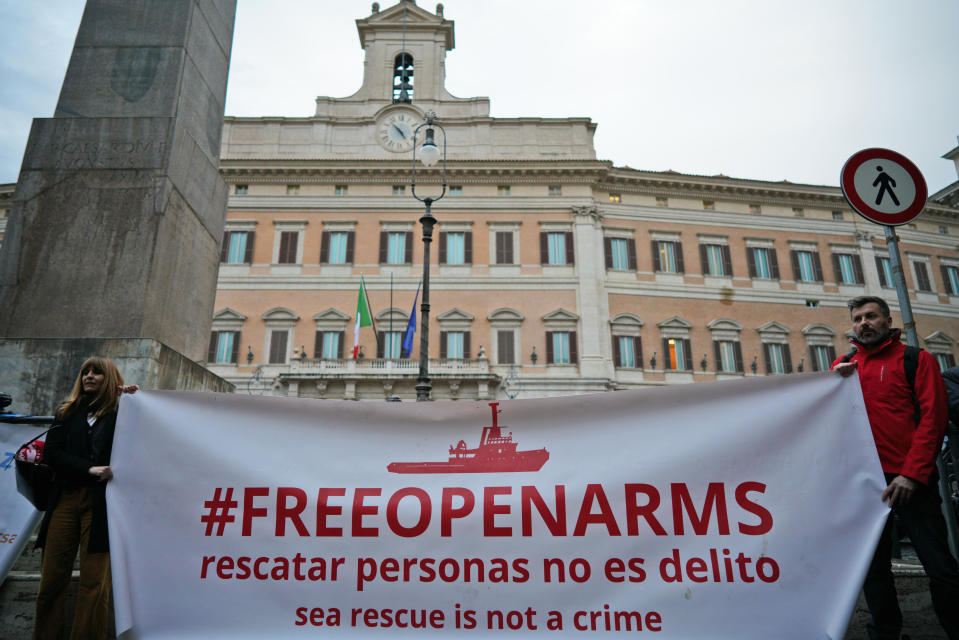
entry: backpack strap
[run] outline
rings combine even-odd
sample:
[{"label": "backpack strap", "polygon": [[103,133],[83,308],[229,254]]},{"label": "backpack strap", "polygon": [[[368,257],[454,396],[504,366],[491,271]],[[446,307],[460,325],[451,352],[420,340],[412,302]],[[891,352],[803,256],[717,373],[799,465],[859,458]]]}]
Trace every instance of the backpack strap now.
[{"label": "backpack strap", "polygon": [[851,351],[843,356],[840,361],[842,363],[846,363],[850,362],[851,358],[857,353],[858,349],[857,347],[853,347]]},{"label": "backpack strap", "polygon": [[920,348],[911,346],[905,346],[903,363],[905,376],[911,388],[914,390],[915,386],[915,380],[917,371]]}]

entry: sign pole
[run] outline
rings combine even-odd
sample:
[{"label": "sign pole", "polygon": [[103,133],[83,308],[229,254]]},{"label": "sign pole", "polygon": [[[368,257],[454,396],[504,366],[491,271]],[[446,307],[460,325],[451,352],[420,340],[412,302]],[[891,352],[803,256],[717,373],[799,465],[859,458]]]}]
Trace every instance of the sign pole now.
[{"label": "sign pole", "polygon": [[884,228],[890,262],[890,266],[900,308],[903,328],[907,344],[913,347],[919,347],[917,334],[905,280],[899,249],[898,238],[894,227],[887,224]]}]

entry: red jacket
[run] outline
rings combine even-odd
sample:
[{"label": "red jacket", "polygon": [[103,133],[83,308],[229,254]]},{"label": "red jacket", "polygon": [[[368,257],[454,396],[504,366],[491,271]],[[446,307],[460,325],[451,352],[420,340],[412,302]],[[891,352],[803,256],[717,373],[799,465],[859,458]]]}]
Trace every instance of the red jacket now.
[{"label": "red jacket", "polygon": [[[920,351],[914,389],[910,388],[904,369],[903,360],[905,346],[900,340],[900,330],[893,330],[891,336],[882,344],[873,348],[866,348],[854,340],[850,342],[859,349],[850,360],[858,363],[858,373],[867,412],[883,471],[906,476],[926,485],[935,476],[936,461],[943,439],[948,418],[945,388],[936,359],[926,351]],[[919,424],[914,421],[916,402],[919,406]],[[838,358],[832,366],[836,366],[843,358]]]}]

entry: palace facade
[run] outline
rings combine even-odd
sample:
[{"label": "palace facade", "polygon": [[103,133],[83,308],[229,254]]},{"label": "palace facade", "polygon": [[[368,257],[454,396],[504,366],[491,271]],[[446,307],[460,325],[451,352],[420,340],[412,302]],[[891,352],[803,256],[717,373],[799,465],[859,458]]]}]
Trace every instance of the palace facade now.
[{"label": "palace facade", "polygon": [[[880,294],[898,309],[883,229],[852,212],[837,187],[636,170],[599,159],[592,143],[596,124],[587,118],[490,118],[488,97],[458,98],[445,91],[445,56],[454,46],[454,27],[438,4],[435,14],[407,0],[356,21],[366,59],[361,89],[346,98],[318,97],[314,117],[225,118],[220,166],[230,194],[207,367],[245,392],[306,397],[358,399],[414,398],[420,342],[419,327],[409,356],[401,346],[423,270],[422,203],[413,197],[410,178],[413,132],[433,110],[446,135],[445,195],[432,206],[438,222],[431,251],[429,346],[434,399],[486,399],[561,395],[822,370],[847,347],[849,297]],[[903,264],[921,342],[945,367],[955,364],[959,334],[959,212],[954,185],[933,196],[917,221],[898,228]],[[364,281],[375,325],[360,330],[360,358],[351,357],[360,280]],[[416,169],[416,195],[440,194],[443,163]],[[959,146],[946,155],[959,166]]]}]

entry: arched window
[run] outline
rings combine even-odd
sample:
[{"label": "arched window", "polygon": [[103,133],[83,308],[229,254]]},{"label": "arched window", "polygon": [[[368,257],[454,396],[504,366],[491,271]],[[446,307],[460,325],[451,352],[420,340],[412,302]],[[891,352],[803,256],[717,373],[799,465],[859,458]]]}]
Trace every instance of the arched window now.
[{"label": "arched window", "polygon": [[413,57],[407,53],[400,53],[395,58],[394,64],[393,87],[393,103],[411,103],[413,98],[414,70],[414,66]]}]

